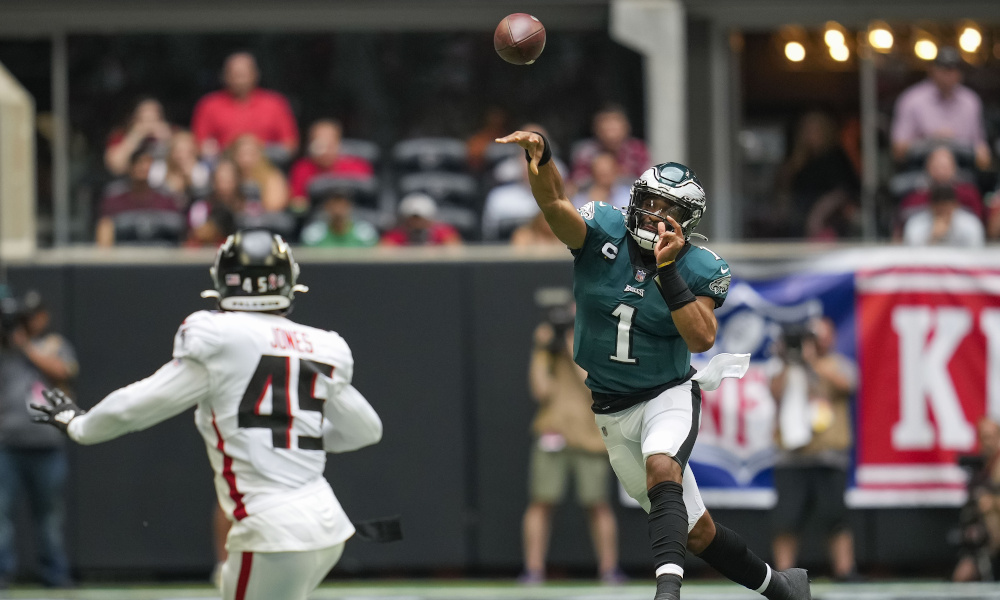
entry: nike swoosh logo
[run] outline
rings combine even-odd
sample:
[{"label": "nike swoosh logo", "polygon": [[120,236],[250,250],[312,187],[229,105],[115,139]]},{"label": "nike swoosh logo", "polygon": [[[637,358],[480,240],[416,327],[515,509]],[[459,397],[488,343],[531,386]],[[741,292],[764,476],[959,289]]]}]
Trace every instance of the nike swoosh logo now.
[{"label": "nike swoosh logo", "polygon": [[721,273],[724,275],[729,272],[729,268],[727,267],[721,269]]}]

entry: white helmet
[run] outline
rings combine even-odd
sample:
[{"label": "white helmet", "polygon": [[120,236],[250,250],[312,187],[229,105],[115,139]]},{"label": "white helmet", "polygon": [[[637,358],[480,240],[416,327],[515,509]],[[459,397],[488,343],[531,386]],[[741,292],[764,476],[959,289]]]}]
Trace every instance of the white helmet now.
[{"label": "white helmet", "polygon": [[[661,220],[667,215],[673,217],[681,226],[685,240],[689,239],[704,213],[706,206],[706,195],[704,189],[694,172],[684,165],[672,162],[656,165],[644,171],[632,186],[627,211],[626,227],[640,247],[647,250],[652,250],[659,239],[658,235],[641,227],[642,216],[651,216]],[[668,200],[673,205],[663,214],[650,212],[641,208],[641,202],[646,195],[653,195]]]}]

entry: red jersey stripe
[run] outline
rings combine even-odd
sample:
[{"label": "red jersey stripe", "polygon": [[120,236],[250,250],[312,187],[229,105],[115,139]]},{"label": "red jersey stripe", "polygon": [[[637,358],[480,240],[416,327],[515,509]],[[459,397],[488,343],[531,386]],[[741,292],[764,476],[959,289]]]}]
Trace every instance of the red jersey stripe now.
[{"label": "red jersey stripe", "polygon": [[252,563],[253,553],[249,552],[243,552],[241,556],[241,564],[240,571],[235,594],[235,600],[243,600],[245,599]]},{"label": "red jersey stripe", "polygon": [[233,512],[233,516],[237,521],[241,520],[247,516],[246,508],[243,502],[243,495],[238,491],[236,483],[235,474],[232,469],[232,458],[225,453],[224,442],[216,422],[215,416],[213,410],[212,417],[212,424],[218,440],[217,444],[217,448],[223,456],[223,470],[222,475],[228,486],[231,499],[235,502],[235,508]]}]

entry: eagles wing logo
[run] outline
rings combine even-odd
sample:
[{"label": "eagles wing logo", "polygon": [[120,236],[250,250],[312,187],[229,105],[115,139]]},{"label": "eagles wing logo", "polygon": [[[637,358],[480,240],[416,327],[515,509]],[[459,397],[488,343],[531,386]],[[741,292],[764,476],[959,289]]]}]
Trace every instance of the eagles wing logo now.
[{"label": "eagles wing logo", "polygon": [[590,202],[578,209],[579,214],[584,218],[588,220],[593,220],[595,212],[595,207],[594,202]]},{"label": "eagles wing logo", "polygon": [[717,295],[722,295],[727,293],[730,287],[731,275],[726,275],[711,282],[709,285],[710,290]]}]

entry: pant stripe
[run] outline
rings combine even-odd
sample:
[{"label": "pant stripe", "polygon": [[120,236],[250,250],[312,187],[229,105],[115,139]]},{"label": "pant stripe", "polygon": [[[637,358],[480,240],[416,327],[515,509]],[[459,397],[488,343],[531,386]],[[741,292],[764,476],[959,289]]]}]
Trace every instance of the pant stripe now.
[{"label": "pant stripe", "polygon": [[241,558],[241,565],[235,596],[235,600],[245,600],[246,593],[252,565],[253,553],[249,552],[243,552]]}]

